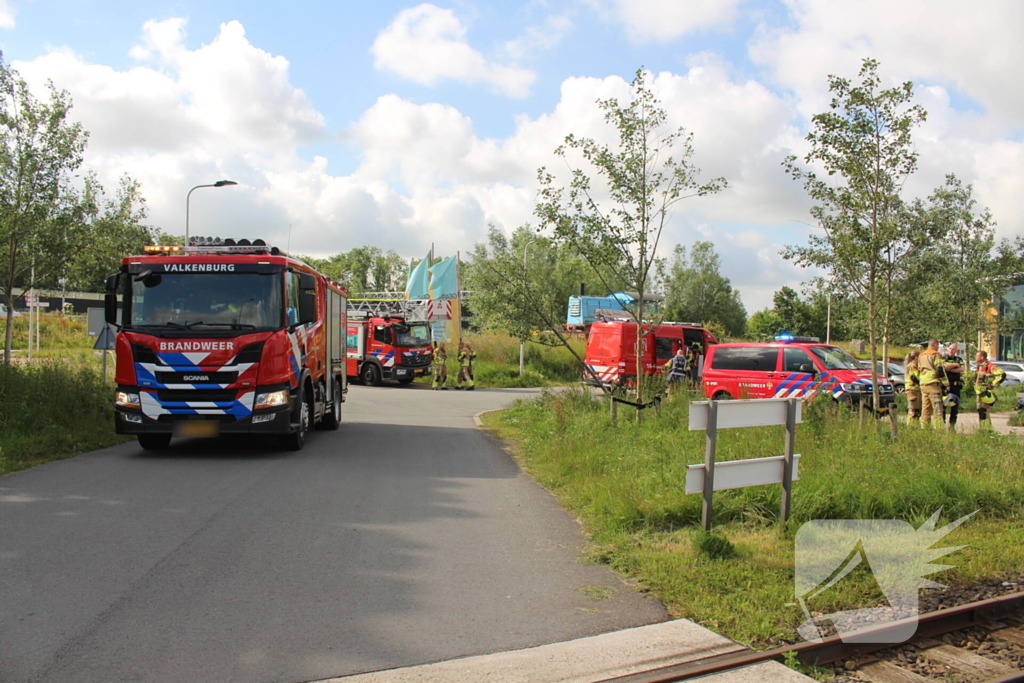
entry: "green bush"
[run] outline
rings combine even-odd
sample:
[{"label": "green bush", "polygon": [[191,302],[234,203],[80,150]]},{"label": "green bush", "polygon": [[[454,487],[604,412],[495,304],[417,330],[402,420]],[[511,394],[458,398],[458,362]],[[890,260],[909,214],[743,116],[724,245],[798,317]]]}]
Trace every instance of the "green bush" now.
[{"label": "green bush", "polygon": [[736,554],[736,550],[733,544],[722,534],[713,532],[703,531],[694,536],[693,542],[694,549],[708,558],[717,560],[733,558]]}]

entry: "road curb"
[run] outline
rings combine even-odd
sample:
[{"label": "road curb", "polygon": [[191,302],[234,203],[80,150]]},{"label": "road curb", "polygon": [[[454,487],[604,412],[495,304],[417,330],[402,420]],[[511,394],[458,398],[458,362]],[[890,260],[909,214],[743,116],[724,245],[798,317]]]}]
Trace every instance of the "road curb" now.
[{"label": "road curb", "polygon": [[[567,641],[518,650],[473,656],[446,661],[329,679],[319,683],[425,683],[437,681],[458,683],[589,683],[744,650],[741,646],[685,618]],[[776,662],[764,662],[738,671],[728,671],[701,679],[720,683],[803,683],[813,680]]]},{"label": "road curb", "polygon": [[483,415],[494,412],[499,412],[505,409],[494,409],[480,412],[473,415],[473,420],[477,428],[484,429],[488,429],[483,424],[481,417]]}]

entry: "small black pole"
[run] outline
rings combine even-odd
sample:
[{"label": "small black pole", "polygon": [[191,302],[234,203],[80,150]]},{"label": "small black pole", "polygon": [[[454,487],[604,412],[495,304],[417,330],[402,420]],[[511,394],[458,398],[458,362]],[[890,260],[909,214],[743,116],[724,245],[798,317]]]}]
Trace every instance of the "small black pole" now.
[{"label": "small black pole", "polygon": [[789,398],[787,402],[786,411],[787,412],[783,479],[782,484],[783,488],[780,515],[783,522],[788,521],[791,511],[791,504],[794,458],[797,399]]},{"label": "small black pole", "polygon": [[708,410],[706,430],[706,444],[705,467],[702,512],[702,524],[705,531],[710,531],[712,526],[712,502],[714,486],[714,472],[717,431],[717,420],[718,402],[713,400],[708,403]]}]

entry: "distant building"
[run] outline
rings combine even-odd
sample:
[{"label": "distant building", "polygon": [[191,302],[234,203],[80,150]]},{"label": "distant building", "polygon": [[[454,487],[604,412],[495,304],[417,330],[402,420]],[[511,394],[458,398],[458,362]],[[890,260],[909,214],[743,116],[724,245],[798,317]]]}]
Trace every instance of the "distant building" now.
[{"label": "distant building", "polygon": [[1015,282],[999,300],[997,310],[999,320],[1011,320],[1015,322],[1013,328],[994,335],[993,343],[987,345],[990,354],[994,353],[994,357],[1000,360],[1013,361],[1024,361],[1024,278]]}]

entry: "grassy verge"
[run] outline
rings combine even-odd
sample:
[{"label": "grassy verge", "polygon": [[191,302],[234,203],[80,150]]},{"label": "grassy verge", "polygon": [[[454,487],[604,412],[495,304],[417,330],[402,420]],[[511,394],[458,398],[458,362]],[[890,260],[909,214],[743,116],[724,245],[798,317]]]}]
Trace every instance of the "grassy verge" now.
[{"label": "grassy verge", "polygon": [[[660,418],[646,417],[641,425],[623,418],[612,427],[605,402],[580,393],[546,395],[486,418],[513,447],[523,467],[553,492],[584,522],[593,543],[591,557],[642,583],[666,603],[674,615],[691,618],[742,642],[761,647],[778,639],[793,640],[804,616],[794,604],[793,538],[802,523],[815,519],[903,519],[918,527],[940,506],[944,523],[974,511],[979,513],[939,545],[969,546],[939,561],[956,567],[930,578],[949,584],[966,584],[1019,571],[1024,562],[1024,483],[1019,462],[1021,441],[1008,437],[953,435],[942,431],[904,430],[896,441],[859,428],[856,416],[833,410],[823,401],[808,406],[797,435],[797,452],[802,454],[800,480],[794,484],[793,518],[786,526],[777,523],[781,486],[765,486],[715,493],[716,533],[730,543],[711,543],[698,532],[701,496],[684,494],[685,466],[703,461],[704,433],[686,431],[689,396],[682,395],[665,405]],[[720,431],[717,455],[721,461],[780,454],[784,445],[781,426]],[[852,574],[845,588],[815,606],[823,613],[866,606],[861,598],[871,595],[871,577]],[[731,545],[734,555],[712,550]]]},{"label": "grassy verge", "polygon": [[[22,350],[14,355],[15,363],[9,366],[0,363],[0,475],[125,441],[131,438],[113,434],[113,354],[109,354],[106,380],[101,375],[102,358],[92,348],[95,338],[88,337],[85,317],[68,317],[45,313],[41,318],[40,351],[33,354],[32,364],[22,364],[27,358],[28,318],[24,316],[14,320],[13,347]],[[0,320],[0,340],[5,333],[5,323]]]},{"label": "grassy verge", "polygon": [[63,361],[49,360],[26,366],[0,366],[0,475],[123,442],[130,438],[114,434],[113,384],[111,376],[105,383],[96,367]]},{"label": "grassy verge", "polygon": [[[465,337],[477,354],[475,365],[475,385],[480,388],[542,387],[559,385],[579,381],[582,376],[582,369],[571,353],[563,347],[553,347],[527,342],[524,355],[524,375],[519,375],[519,340],[505,335],[489,334],[476,334]],[[454,357],[450,357],[448,363],[448,382],[451,387],[455,385],[459,369]],[[577,351],[582,357],[585,347],[585,340],[573,340]],[[430,378],[420,378],[419,383],[430,383]]]}]

